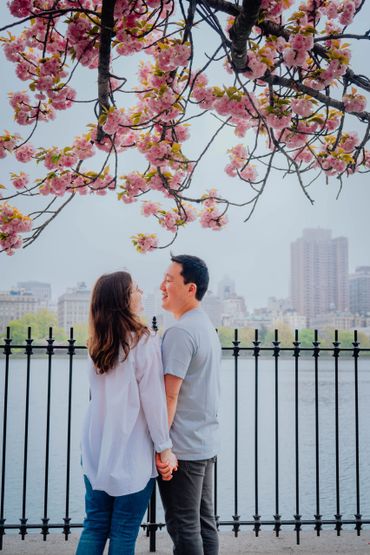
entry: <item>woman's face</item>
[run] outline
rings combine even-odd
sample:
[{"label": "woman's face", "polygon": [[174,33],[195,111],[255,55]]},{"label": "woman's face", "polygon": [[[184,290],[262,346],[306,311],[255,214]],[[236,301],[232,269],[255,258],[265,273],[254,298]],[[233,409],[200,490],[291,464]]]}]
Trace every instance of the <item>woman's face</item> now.
[{"label": "woman's face", "polygon": [[142,311],[143,308],[142,303],[142,298],[143,292],[138,286],[136,282],[133,282],[132,287],[130,301],[130,308],[133,313],[138,314]]}]

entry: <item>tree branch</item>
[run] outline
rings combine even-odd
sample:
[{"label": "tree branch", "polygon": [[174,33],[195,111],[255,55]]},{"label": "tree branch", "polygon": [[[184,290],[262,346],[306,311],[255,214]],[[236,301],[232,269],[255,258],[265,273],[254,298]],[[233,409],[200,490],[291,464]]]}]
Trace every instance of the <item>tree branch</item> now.
[{"label": "tree branch", "polygon": [[[297,90],[303,93],[307,94],[323,103],[324,105],[332,107],[342,112],[346,112],[346,110],[343,102],[336,100],[309,87],[298,81],[281,77],[277,75],[267,74],[261,78],[261,80],[272,85],[278,85],[293,90]],[[363,121],[370,122],[370,113],[365,111],[361,112],[348,112]]]},{"label": "tree branch", "polygon": [[[287,41],[289,40],[291,33],[281,25],[270,21],[259,21],[257,25],[265,35],[270,35],[278,37],[283,37]],[[206,0],[209,6],[214,9],[233,16],[237,18],[242,14],[243,10],[240,6],[231,3],[226,0]],[[355,74],[349,67],[343,77],[349,82],[369,92],[370,92],[370,82],[368,78],[364,76]],[[328,60],[328,53],[326,48],[317,42],[316,41],[312,51],[315,53]],[[368,38],[368,30],[363,37],[364,39]],[[340,38],[337,34],[331,38]],[[331,37],[327,35],[326,40],[330,40]],[[250,29],[245,40],[247,39],[251,31]],[[244,3],[248,3],[248,0],[244,0]],[[253,24],[257,24],[255,20]],[[243,68],[238,70],[243,71]],[[346,36],[344,33],[343,38]],[[319,40],[324,40],[320,38]]]},{"label": "tree branch", "polygon": [[[102,5],[99,53],[98,78],[98,90],[99,118],[102,114],[106,113],[110,106],[110,69],[111,47],[111,43],[114,31],[114,14],[115,0],[103,0]],[[101,142],[105,135],[101,125],[99,123],[97,131],[97,142]]]},{"label": "tree branch", "polygon": [[243,0],[242,7],[231,28],[229,33],[232,41],[231,50],[231,56],[234,67],[236,71],[246,71],[247,40],[253,27],[256,23],[260,9],[261,4],[261,0]]}]

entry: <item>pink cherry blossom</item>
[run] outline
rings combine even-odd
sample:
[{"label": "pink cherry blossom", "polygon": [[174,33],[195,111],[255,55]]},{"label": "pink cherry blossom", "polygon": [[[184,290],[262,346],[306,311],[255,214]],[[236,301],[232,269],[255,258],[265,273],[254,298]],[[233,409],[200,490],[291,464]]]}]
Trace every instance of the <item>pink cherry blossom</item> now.
[{"label": "pink cherry blossom", "polygon": [[148,234],[140,233],[132,237],[132,241],[137,251],[144,254],[153,250],[157,248],[158,244],[158,239],[156,234]]},{"label": "pink cherry blossom", "polygon": [[274,129],[278,130],[283,129],[289,126],[291,119],[292,118],[288,115],[280,115],[282,116],[272,113],[270,113],[266,115],[266,120],[269,125]]},{"label": "pink cherry blossom", "polygon": [[84,160],[91,157],[95,154],[95,149],[90,137],[87,135],[75,138],[72,147],[75,154],[79,160]]},{"label": "pink cherry blossom", "polygon": [[23,18],[28,16],[32,9],[32,4],[33,4],[32,0],[13,0],[8,3],[11,14],[15,17]]},{"label": "pink cherry blossom", "polygon": [[356,7],[354,2],[350,0],[343,1],[343,5],[341,14],[339,18],[339,22],[343,25],[347,26],[348,25],[352,22],[354,14],[355,14]]},{"label": "pink cherry blossom", "polygon": [[313,110],[314,110],[314,106],[311,99],[306,98],[308,99],[303,98],[303,99],[298,98],[296,99],[292,99],[291,104],[292,111],[299,115],[303,117],[307,117],[312,114]]},{"label": "pink cherry blossom", "polygon": [[257,172],[255,166],[251,164],[249,164],[243,168],[240,173],[241,178],[247,181],[251,182],[256,181],[257,177]]},{"label": "pink cherry blossom", "polygon": [[183,206],[184,210],[184,214],[182,214],[182,216],[185,221],[185,223],[189,223],[194,222],[197,218],[198,214],[196,208],[188,203],[184,203]]},{"label": "pink cherry blossom", "polygon": [[210,229],[214,231],[219,231],[228,223],[228,219],[226,215],[221,213],[216,207],[210,207],[204,209],[200,214],[200,223],[202,227]]},{"label": "pink cherry blossom", "polygon": [[34,147],[29,143],[27,143],[15,149],[15,156],[18,161],[23,163],[27,163],[28,162],[34,157],[35,151]]},{"label": "pink cherry blossom", "polygon": [[22,233],[30,231],[32,227],[32,223],[29,217],[24,215],[16,208],[10,205],[6,202],[3,202],[0,206],[0,249],[4,250],[9,255],[14,254],[15,250],[22,246],[22,239],[19,233]]},{"label": "pink cherry blossom", "polygon": [[21,189],[25,188],[28,184],[29,182],[29,178],[27,174],[23,172],[18,173],[20,174],[14,174],[16,173],[11,174],[11,178],[13,186],[17,189]]},{"label": "pink cherry blossom", "polygon": [[148,217],[154,215],[156,215],[160,207],[159,203],[150,202],[148,201],[144,201],[142,207],[141,211],[144,216]]},{"label": "pink cherry blossom", "polygon": [[296,162],[302,162],[307,163],[311,162],[313,158],[313,154],[308,148],[304,148],[299,151],[293,156]]},{"label": "pink cherry blossom", "polygon": [[173,212],[167,212],[162,216],[158,220],[160,225],[166,229],[166,230],[171,232],[174,233],[177,231],[178,225],[179,216],[176,212],[172,211]]},{"label": "pink cherry blossom", "polygon": [[343,96],[343,101],[346,111],[351,112],[361,112],[365,110],[367,102],[365,96],[355,93],[357,92],[352,92],[352,94],[348,93]]},{"label": "pink cherry blossom", "polygon": [[348,153],[352,152],[355,148],[355,147],[359,145],[360,141],[358,136],[356,132],[351,132],[353,133],[344,133],[341,139],[340,144],[343,149],[346,153]]},{"label": "pink cherry blossom", "polygon": [[76,97],[76,91],[68,86],[66,86],[59,90],[55,91],[49,91],[49,97],[51,101],[53,107],[58,110],[64,110],[69,108],[73,105],[73,101]]}]

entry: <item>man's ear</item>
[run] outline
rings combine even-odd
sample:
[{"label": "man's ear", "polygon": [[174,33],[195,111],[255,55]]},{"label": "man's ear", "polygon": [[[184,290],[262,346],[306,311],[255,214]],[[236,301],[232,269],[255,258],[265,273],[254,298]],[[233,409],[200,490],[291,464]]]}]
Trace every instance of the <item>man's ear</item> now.
[{"label": "man's ear", "polygon": [[197,291],[197,287],[195,283],[190,283],[189,286],[188,290],[189,292],[190,293],[195,296]]}]

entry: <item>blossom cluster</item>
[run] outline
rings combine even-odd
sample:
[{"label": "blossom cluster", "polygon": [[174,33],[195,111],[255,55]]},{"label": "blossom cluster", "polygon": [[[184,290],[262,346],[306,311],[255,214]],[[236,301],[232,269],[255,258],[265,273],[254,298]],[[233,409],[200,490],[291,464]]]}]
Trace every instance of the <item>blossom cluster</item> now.
[{"label": "blossom cluster", "polygon": [[255,165],[249,163],[249,155],[247,149],[241,144],[239,144],[229,149],[230,162],[225,168],[225,172],[231,177],[236,177],[237,175],[246,181],[252,182],[256,180],[257,176]]},{"label": "blossom cluster", "polygon": [[158,239],[156,234],[152,234],[138,233],[132,237],[132,242],[138,252],[143,254],[152,251],[158,247]]},{"label": "blossom cluster", "polygon": [[30,231],[32,227],[31,218],[22,214],[18,209],[10,205],[6,201],[0,205],[0,249],[5,251],[9,255],[14,254],[15,250],[21,246],[23,241],[20,234]]},{"label": "blossom cluster", "polygon": [[228,218],[226,214],[225,215],[225,210],[221,210],[218,205],[217,191],[215,188],[211,188],[203,197],[203,205],[204,207],[200,214],[200,225],[205,228],[208,228],[214,231],[220,231],[228,222]]}]

